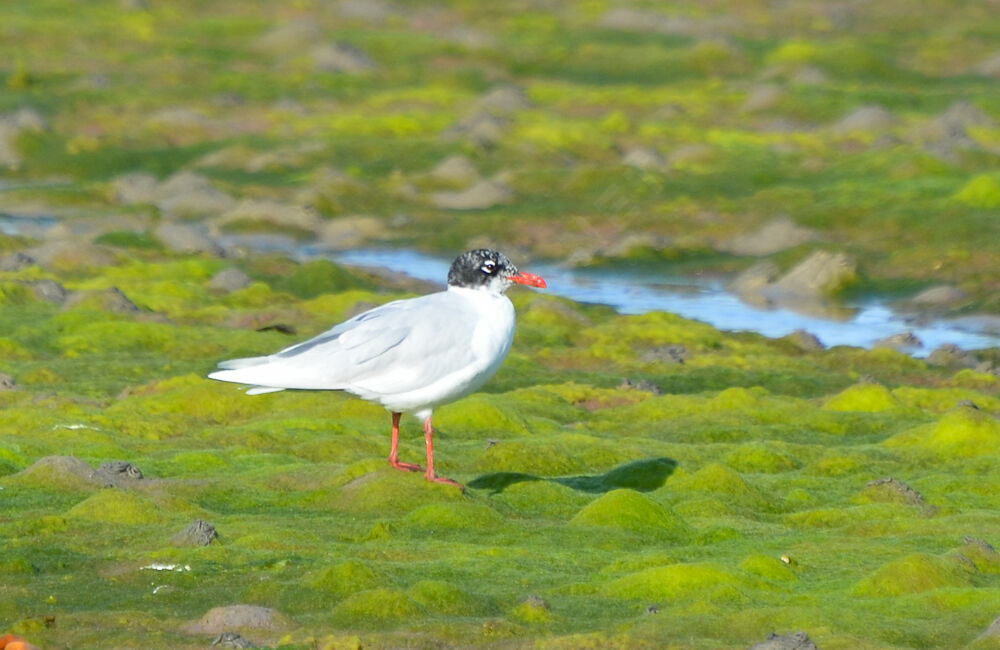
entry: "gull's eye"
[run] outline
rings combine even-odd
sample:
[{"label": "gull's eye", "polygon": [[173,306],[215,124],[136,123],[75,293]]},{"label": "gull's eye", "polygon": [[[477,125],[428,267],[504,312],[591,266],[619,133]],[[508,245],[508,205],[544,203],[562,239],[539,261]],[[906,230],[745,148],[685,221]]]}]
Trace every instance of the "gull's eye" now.
[{"label": "gull's eye", "polygon": [[493,274],[496,269],[496,263],[492,260],[486,260],[481,267],[481,271],[487,274]]}]

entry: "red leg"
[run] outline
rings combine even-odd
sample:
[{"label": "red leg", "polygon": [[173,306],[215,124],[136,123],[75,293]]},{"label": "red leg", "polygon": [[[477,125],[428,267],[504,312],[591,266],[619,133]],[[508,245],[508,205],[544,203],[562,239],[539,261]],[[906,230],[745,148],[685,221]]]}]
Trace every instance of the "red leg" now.
[{"label": "red leg", "polygon": [[461,484],[451,479],[437,476],[434,469],[433,458],[433,429],[431,416],[428,416],[424,423],[425,438],[427,451],[427,470],[425,476],[428,481],[443,483],[458,487],[464,491],[465,487]]},{"label": "red leg", "polygon": [[397,469],[408,471],[420,471],[424,470],[421,466],[414,464],[399,462],[398,457],[399,424],[401,413],[392,412],[392,433],[391,450],[389,458],[389,462],[391,466]]}]

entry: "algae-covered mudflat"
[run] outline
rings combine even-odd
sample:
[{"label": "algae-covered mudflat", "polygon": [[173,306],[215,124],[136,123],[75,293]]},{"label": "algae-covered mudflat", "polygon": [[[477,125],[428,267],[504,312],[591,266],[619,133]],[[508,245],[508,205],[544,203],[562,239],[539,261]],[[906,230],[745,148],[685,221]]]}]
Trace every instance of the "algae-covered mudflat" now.
[{"label": "algae-covered mudflat", "polygon": [[[928,364],[891,349],[814,349],[807,339],[728,334],[662,312],[629,317],[523,290],[511,291],[521,317],[514,352],[486,391],[437,410],[439,471],[475,486],[465,493],[387,467],[388,417],[383,409],[336,393],[292,392],[253,396],[203,377],[217,359],[272,351],[315,331],[361,308],[406,294],[381,289],[378,280],[322,262],[300,265],[272,256],[233,259],[165,255],[108,247],[112,260],[83,267],[70,249],[44,269],[34,265],[3,274],[0,348],[10,387],[0,392],[0,524],[0,607],[4,626],[48,647],[204,647],[228,626],[257,643],[295,647],[523,647],[744,647],[774,632],[805,630],[820,647],[958,647],[973,642],[1000,613],[999,491],[1000,381],[990,372]],[[240,604],[272,608],[254,619],[201,618],[213,608]],[[198,518],[214,525],[219,537],[204,547],[180,534]],[[422,456],[419,423],[404,422],[403,458]],[[602,479],[498,481],[496,473],[517,472],[543,478],[598,476],[625,466]],[[60,305],[43,297],[56,282],[71,293]],[[215,288],[242,269],[242,288]]]},{"label": "algae-covered mudflat", "polygon": [[[28,0],[0,3],[0,372],[0,634],[17,633],[43,648],[188,648],[257,646],[297,648],[741,648],[802,630],[819,648],[997,648],[1000,591],[1000,387],[998,350],[943,349],[925,361],[891,348],[824,347],[806,332],[776,339],[724,331],[662,311],[631,316],[520,287],[510,291],[520,319],[512,354],[484,391],[435,411],[437,470],[470,486],[466,492],[388,468],[389,418],[383,409],[337,393],[287,392],[253,396],[205,378],[219,360],[274,352],[373,305],[431,290],[413,279],[267,252],[277,241],[333,251],[371,246],[416,249],[450,257],[471,246],[495,245],[528,271],[532,260],[595,269],[631,264],[648,273],[736,278],[740,295],[837,314],[831,295],[877,294],[932,317],[998,313],[1000,222],[1000,22],[991,3],[815,2],[515,2]],[[419,422],[406,416],[401,457],[414,462],[424,454]]]}]

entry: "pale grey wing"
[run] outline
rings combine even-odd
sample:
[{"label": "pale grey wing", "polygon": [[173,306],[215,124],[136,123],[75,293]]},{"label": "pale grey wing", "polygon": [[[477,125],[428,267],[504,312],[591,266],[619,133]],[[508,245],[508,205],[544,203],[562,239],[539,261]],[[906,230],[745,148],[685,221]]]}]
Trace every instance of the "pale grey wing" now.
[{"label": "pale grey wing", "polygon": [[412,299],[392,302],[359,315],[311,339],[270,356],[229,362],[226,369],[210,374],[211,378],[266,387],[358,390],[381,394],[413,390],[421,387],[455,368],[461,368],[470,361],[469,345],[472,335],[469,315],[439,293]]}]

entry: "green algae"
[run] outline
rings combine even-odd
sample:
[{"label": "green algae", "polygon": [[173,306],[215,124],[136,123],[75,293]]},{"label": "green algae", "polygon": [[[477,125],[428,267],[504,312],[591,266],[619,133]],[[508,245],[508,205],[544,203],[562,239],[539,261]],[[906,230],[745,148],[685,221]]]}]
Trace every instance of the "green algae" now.
[{"label": "green algae", "polygon": [[739,591],[750,586],[747,580],[738,573],[715,563],[704,563],[676,564],[641,571],[610,581],[603,586],[602,593],[608,596],[636,600],[682,602],[686,601],[713,600],[729,601],[734,595],[740,600]]},{"label": "green algae", "polygon": [[838,411],[853,411],[876,412],[893,409],[900,408],[901,402],[884,386],[877,384],[857,384],[828,399],[824,404],[823,408]]},{"label": "green algae", "polygon": [[683,542],[691,539],[694,532],[693,528],[679,516],[669,509],[632,490],[619,489],[611,491],[592,502],[578,512],[569,522],[572,526],[610,528],[622,530],[675,542]]},{"label": "green algae", "polygon": [[451,583],[438,580],[421,580],[407,590],[408,595],[423,608],[428,611],[449,616],[474,617],[488,616],[496,613],[496,607],[489,599],[467,592]]},{"label": "green algae", "polygon": [[139,494],[114,488],[100,490],[66,512],[70,516],[103,523],[140,525],[156,524],[164,521],[164,517],[159,507],[151,500]]},{"label": "green algae", "polygon": [[800,467],[801,463],[787,453],[771,448],[767,445],[759,443],[752,443],[742,445],[729,454],[725,460],[726,464],[738,472],[749,473],[780,473],[794,470]]},{"label": "green algae", "polygon": [[366,563],[355,560],[351,560],[316,571],[306,578],[306,584],[315,589],[336,598],[341,598],[356,592],[365,591],[387,586],[386,580]]},{"label": "green algae", "polygon": [[412,511],[402,520],[406,526],[419,530],[427,530],[435,532],[456,531],[470,532],[495,530],[503,526],[503,519],[500,514],[488,506],[480,504],[462,503],[450,503],[446,504],[429,504]]},{"label": "green algae", "polygon": [[335,606],[331,612],[332,618],[338,625],[349,628],[380,628],[387,625],[400,624],[421,614],[421,607],[402,590],[384,587],[359,592],[349,596]]},{"label": "green algae", "polygon": [[952,587],[963,587],[971,585],[970,571],[956,562],[926,553],[914,553],[889,563],[879,569],[855,585],[853,593],[862,596],[890,597]]},{"label": "green algae", "polygon": [[970,407],[960,407],[945,414],[936,424],[901,433],[886,441],[886,446],[893,447],[911,448],[946,460],[994,455],[1000,444],[1000,422],[994,416]]}]

